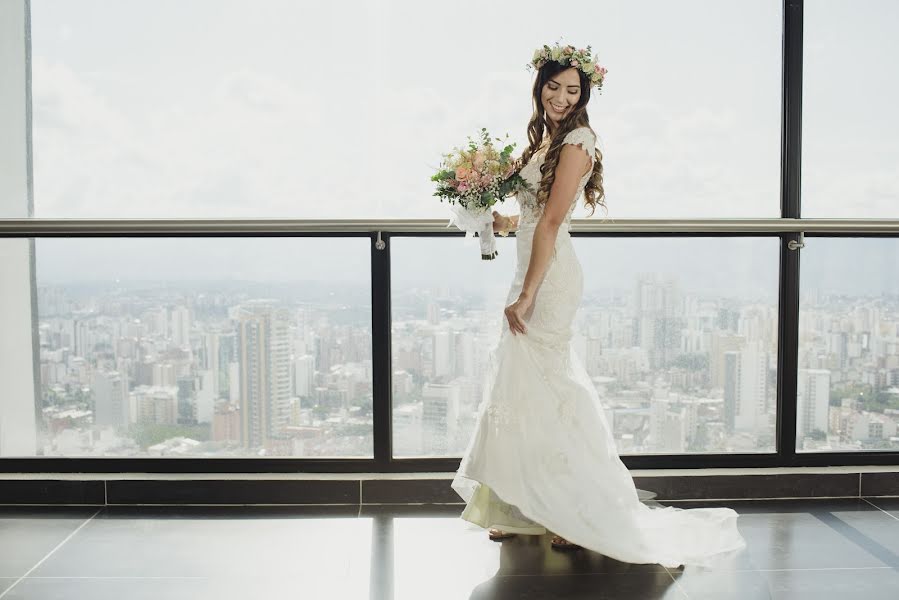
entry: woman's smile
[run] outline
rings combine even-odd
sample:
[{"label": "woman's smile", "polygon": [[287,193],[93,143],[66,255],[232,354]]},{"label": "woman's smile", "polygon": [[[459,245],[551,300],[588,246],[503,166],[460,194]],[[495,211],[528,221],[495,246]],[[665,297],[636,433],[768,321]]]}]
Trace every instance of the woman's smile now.
[{"label": "woman's smile", "polygon": [[576,68],[568,68],[547,81],[542,88],[542,96],[541,100],[546,114],[551,121],[558,123],[577,105],[581,92],[580,77]]}]

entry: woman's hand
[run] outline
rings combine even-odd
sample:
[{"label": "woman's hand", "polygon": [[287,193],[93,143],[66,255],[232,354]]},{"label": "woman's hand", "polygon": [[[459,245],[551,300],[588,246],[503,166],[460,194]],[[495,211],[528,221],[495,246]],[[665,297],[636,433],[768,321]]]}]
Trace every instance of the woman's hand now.
[{"label": "woman's hand", "polygon": [[522,293],[516,301],[504,309],[504,313],[508,321],[510,329],[514,335],[516,332],[527,333],[527,329],[525,324],[524,319],[533,303],[533,298],[526,294]]},{"label": "woman's hand", "polygon": [[508,218],[502,215],[497,211],[492,212],[494,218],[493,223],[493,229],[494,233],[500,230],[507,229],[507,224]]}]

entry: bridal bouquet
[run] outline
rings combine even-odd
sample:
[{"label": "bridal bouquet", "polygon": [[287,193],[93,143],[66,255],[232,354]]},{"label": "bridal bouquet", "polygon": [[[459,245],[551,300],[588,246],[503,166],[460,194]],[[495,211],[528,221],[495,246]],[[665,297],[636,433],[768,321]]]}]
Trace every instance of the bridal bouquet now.
[{"label": "bridal bouquet", "polygon": [[439,170],[430,180],[437,182],[437,190],[434,195],[447,200],[453,214],[447,227],[455,223],[459,229],[465,230],[467,239],[477,232],[480,238],[481,256],[482,260],[490,260],[498,256],[492,224],[493,218],[491,206],[522,189],[530,187],[520,175],[520,164],[510,158],[515,144],[507,145],[500,152],[494,147],[486,128],[482,128],[480,144],[473,142],[469,136],[468,149],[454,148],[454,152],[445,155]]}]

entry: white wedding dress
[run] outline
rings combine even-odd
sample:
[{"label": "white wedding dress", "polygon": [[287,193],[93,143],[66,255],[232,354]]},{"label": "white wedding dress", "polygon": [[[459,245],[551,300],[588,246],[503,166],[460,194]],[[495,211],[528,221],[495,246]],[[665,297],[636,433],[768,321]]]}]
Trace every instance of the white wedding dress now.
[{"label": "white wedding dress", "polygon": [[[583,273],[569,234],[571,215],[590,176],[590,171],[583,177],[557,237],[552,259],[525,318],[527,334],[511,334],[506,318],[499,341],[490,353],[475,429],[451,486],[467,503],[460,517],[483,527],[524,534],[543,534],[548,530],[572,542],[615,559],[633,563],[657,563],[672,569],[684,565],[708,566],[746,545],[737,527],[738,513],[728,507],[684,509],[670,506],[650,507],[640,501],[633,479],[620,458],[600,398],[571,343],[572,324],[583,294]],[[519,295],[529,263],[534,232],[540,213],[534,193],[523,191],[517,194],[520,212],[517,234],[517,270],[505,303],[510,305]],[[593,160],[596,139],[590,129],[583,126],[567,134],[564,142],[582,146]],[[546,150],[539,150],[520,172],[536,191]]]}]

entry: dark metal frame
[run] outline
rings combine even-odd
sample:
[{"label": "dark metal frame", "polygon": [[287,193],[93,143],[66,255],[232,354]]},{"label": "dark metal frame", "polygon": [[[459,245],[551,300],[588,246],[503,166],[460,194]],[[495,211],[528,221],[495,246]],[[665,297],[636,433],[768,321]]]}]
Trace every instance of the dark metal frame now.
[{"label": "dark metal frame", "polygon": [[[459,458],[392,458],[391,345],[391,241],[392,237],[461,236],[459,231],[403,231],[386,229],[378,232],[342,231],[249,231],[166,233],[139,232],[127,234],[139,237],[212,237],[249,236],[370,237],[373,383],[373,459],[249,458],[245,459],[153,458],[80,458],[46,457],[0,458],[0,472],[144,472],[151,473],[320,472],[343,473],[368,472],[454,472],[459,467]],[[657,232],[636,234],[640,236],[778,236],[780,246],[776,453],[623,455],[622,460],[631,469],[773,467],[842,465],[899,465],[899,452],[879,451],[796,453],[796,409],[799,297],[799,252],[790,247],[802,244],[802,233],[792,232],[767,233],[748,230],[740,233]],[[784,0],[783,21],[783,39],[781,219],[800,219],[800,200],[803,0]],[[58,234],[43,232],[41,237],[118,237],[122,235],[97,232],[70,232]],[[573,231],[572,236],[631,236],[635,233],[599,231]],[[864,237],[897,236],[897,231],[863,233]],[[853,234],[820,232],[821,236],[849,236]],[[23,237],[27,235],[0,232],[0,237]]]}]

